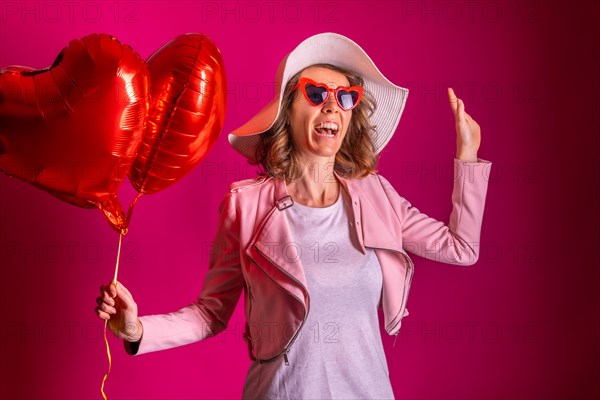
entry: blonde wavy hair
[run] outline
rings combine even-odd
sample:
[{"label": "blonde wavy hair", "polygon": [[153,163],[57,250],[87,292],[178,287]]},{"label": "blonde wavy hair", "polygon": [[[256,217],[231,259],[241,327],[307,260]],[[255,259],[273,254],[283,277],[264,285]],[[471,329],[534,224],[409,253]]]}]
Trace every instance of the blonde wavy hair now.
[{"label": "blonde wavy hair", "polygon": [[[299,80],[302,70],[291,78],[287,83],[282,97],[281,112],[271,128],[260,135],[260,142],[256,149],[255,164],[261,166],[263,170],[259,173],[276,178],[283,178],[288,182],[299,178],[302,174],[291,133],[287,130],[291,126],[290,115],[291,105],[294,98],[293,88]],[[376,102],[372,95],[364,89],[361,102],[354,108],[349,127],[341,147],[335,158],[334,171],[339,175],[345,178],[360,178],[376,171],[377,158],[372,140],[372,133],[376,128],[371,122],[370,118],[376,107]],[[315,64],[314,66],[324,67],[340,72],[346,76],[351,86],[359,86],[364,87],[364,79],[356,73],[330,64]]]}]

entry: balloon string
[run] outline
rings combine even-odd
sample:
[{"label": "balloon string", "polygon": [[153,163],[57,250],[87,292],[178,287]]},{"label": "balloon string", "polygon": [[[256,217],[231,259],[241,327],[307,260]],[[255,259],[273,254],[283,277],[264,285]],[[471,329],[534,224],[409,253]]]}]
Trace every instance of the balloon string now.
[{"label": "balloon string", "polygon": [[[107,400],[107,397],[104,391],[104,386],[109,374],[111,369],[112,361],[109,344],[106,333],[108,321],[108,319],[105,321],[103,334],[105,343],[108,361],[108,368],[106,373],[103,378],[100,390],[104,400]],[[116,263],[115,271],[114,276],[112,283],[116,288],[118,272],[120,256],[122,240],[124,234],[126,234],[126,230],[122,229],[120,232]]]}]

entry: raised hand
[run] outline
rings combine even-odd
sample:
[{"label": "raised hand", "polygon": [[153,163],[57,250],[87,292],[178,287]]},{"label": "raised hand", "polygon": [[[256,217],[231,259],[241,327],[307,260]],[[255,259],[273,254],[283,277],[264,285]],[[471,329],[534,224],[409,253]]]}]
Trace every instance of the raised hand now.
[{"label": "raised hand", "polygon": [[477,161],[477,152],[479,148],[481,140],[481,131],[480,127],[477,123],[465,110],[464,102],[460,99],[457,98],[452,88],[448,88],[448,94],[450,105],[455,117],[455,125],[457,136],[456,147],[457,145],[456,158],[464,161],[475,162]]}]

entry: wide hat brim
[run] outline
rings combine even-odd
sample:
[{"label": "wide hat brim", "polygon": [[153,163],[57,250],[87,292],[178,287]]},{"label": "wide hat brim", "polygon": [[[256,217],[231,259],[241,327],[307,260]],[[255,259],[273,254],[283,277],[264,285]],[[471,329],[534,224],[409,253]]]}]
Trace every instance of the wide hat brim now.
[{"label": "wide hat brim", "polygon": [[279,114],[281,107],[281,99],[287,83],[293,75],[312,65],[325,63],[340,67],[357,73],[363,77],[365,90],[369,91],[376,100],[377,106],[371,118],[371,123],[377,127],[372,133],[375,152],[379,153],[387,144],[395,132],[404,109],[409,90],[398,86],[392,83],[382,74],[368,55],[360,46],[347,37],[334,33],[321,33],[308,38],[302,42],[282,60],[277,71],[276,80],[276,87],[280,88],[279,93],[262,109],[246,123],[229,134],[229,141],[234,149],[251,161],[255,161],[256,148],[260,140],[260,134],[271,128]]}]

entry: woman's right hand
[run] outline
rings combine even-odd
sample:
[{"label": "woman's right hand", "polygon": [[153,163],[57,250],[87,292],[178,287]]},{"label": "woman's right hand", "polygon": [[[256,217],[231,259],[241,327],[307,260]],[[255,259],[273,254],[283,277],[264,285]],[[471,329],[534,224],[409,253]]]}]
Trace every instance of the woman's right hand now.
[{"label": "woman's right hand", "polygon": [[96,299],[98,306],[95,308],[97,316],[104,320],[108,320],[108,326],[111,332],[119,338],[129,342],[136,342],[140,341],[143,331],[143,326],[138,318],[138,312],[137,305],[128,289],[123,286],[119,281],[116,286],[112,283],[100,287],[100,296]]}]

